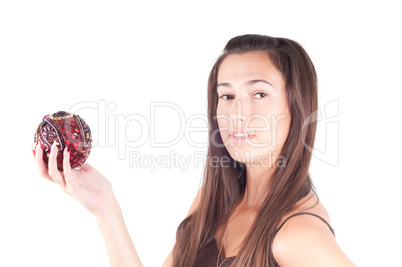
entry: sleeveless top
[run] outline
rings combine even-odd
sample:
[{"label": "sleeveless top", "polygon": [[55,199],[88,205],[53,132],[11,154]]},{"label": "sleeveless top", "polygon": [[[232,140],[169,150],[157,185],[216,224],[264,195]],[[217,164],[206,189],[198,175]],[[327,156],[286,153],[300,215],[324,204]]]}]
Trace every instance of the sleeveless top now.
[{"label": "sleeveless top", "polygon": [[[219,265],[225,260],[221,267],[229,267],[232,262],[234,261],[236,256],[226,258],[219,254],[219,251],[215,237],[207,246],[203,248],[197,256],[193,267],[216,267],[218,258],[218,254],[219,256]],[[275,235],[289,219],[295,216],[306,214],[314,216],[322,220],[329,228],[334,236],[335,236],[333,228],[330,225],[325,219],[320,216],[313,213],[307,212],[300,212],[289,216],[275,231]],[[274,267],[279,267],[279,264],[276,263]]]}]

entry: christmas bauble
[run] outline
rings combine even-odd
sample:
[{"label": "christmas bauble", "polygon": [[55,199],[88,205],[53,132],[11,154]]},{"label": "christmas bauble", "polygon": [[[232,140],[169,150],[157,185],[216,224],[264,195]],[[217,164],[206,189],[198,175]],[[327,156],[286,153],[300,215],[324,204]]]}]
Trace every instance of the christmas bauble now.
[{"label": "christmas bauble", "polygon": [[48,163],[48,159],[52,144],[55,142],[58,148],[57,163],[58,168],[61,172],[63,169],[63,152],[66,147],[70,155],[70,164],[72,168],[80,167],[86,160],[90,153],[92,146],[92,138],[90,128],[82,118],[78,115],[62,111],[52,114],[47,115],[43,118],[36,131],[34,140],[35,146],[39,143],[43,149],[43,158],[47,167]]}]

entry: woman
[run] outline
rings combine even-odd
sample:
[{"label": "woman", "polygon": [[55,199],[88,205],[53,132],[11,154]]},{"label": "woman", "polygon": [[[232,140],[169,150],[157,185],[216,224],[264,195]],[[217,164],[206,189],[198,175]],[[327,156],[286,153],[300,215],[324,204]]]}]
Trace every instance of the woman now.
[{"label": "woman", "polygon": [[[271,266],[354,266],[337,244],[325,209],[321,204],[316,194],[308,172],[311,156],[309,148],[313,147],[316,129],[316,119],[312,115],[317,109],[317,80],[314,67],[304,49],[292,40],[259,35],[243,35],[231,39],[213,67],[209,77],[208,92],[209,146],[203,184],[190,208],[188,215],[178,227],[176,242],[163,266],[171,266]],[[58,171],[56,165],[57,146],[53,146],[47,170],[42,160],[43,150],[38,146],[34,153],[41,175],[59,184],[65,192],[73,196],[96,217],[105,241],[112,266],[142,266],[128,233],[117,201],[114,196],[111,183],[86,162],[80,169],[70,169],[68,152],[64,151],[64,174]]]}]

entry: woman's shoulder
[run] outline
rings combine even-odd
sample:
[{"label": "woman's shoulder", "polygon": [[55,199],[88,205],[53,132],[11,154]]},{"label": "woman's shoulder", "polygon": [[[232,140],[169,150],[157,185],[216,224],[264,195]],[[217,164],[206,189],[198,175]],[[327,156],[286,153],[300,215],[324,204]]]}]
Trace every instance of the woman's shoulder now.
[{"label": "woman's shoulder", "polygon": [[273,241],[272,250],[275,258],[280,266],[354,266],[349,260],[339,247],[331,230],[329,215],[326,209],[314,194],[310,194],[300,201],[300,206],[282,218],[279,229]]},{"label": "woman's shoulder", "polygon": [[[296,204],[296,208],[284,216],[283,217],[280,224],[284,222],[290,217],[300,217],[302,221],[307,216],[307,220],[311,219],[315,220],[318,218],[310,218],[313,216],[309,215],[310,214],[314,214],[320,217],[330,224],[330,218],[329,214],[324,206],[319,200],[317,196],[312,192],[309,193],[309,194],[302,199]],[[304,215],[306,216],[295,216],[293,216],[297,214]],[[298,220],[295,218],[291,220]],[[305,214],[305,213],[309,213],[309,214]]]}]

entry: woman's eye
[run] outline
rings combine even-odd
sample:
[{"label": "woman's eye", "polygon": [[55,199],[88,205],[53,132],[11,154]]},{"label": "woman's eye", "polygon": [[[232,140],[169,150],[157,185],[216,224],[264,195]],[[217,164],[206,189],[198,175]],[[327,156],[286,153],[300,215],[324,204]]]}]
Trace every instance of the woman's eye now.
[{"label": "woman's eye", "polygon": [[[226,94],[219,97],[220,98],[221,98],[225,100],[229,100],[235,98],[231,95]],[[262,98],[266,96],[267,94],[263,92],[259,92],[255,94],[254,93],[254,97],[255,95],[259,95],[261,96],[256,98]]]},{"label": "woman's eye", "polygon": [[230,95],[223,95],[218,98],[221,98],[227,100],[229,99],[226,97],[233,97]]},{"label": "woman's eye", "polygon": [[267,94],[263,92],[259,92],[254,95],[260,95],[262,96],[258,98],[262,98],[266,96]]}]

